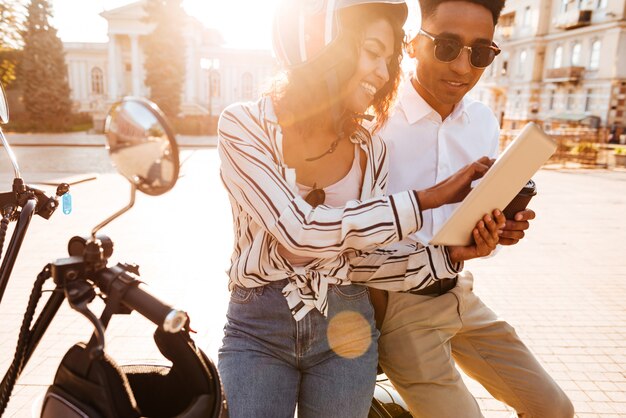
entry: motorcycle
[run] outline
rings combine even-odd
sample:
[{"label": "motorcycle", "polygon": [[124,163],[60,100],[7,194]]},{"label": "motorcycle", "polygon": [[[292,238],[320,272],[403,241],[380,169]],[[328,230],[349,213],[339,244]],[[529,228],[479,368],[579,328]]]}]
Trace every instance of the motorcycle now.
[{"label": "motorcycle", "polygon": [[[129,181],[131,189],[130,201],[126,206],[93,228],[89,236],[74,236],[68,243],[68,257],[58,259],[44,267],[37,277],[21,326],[14,358],[0,385],[0,417],[4,411],[17,381],[64,301],[93,324],[94,332],[88,342],[75,344],[66,352],[52,382],[36,410],[36,415],[44,418],[157,417],[228,417],[227,406],[215,364],[195,344],[190,335],[189,319],[186,313],[172,308],[139,287],[139,267],[128,263],[109,264],[114,245],[108,236],[98,233],[101,229],[133,207],[137,190],[156,197],[173,188],[179,176],[180,165],[177,144],[170,125],[156,105],[142,98],[128,97],[113,106],[106,119],[105,130],[109,155],[118,171]],[[0,194],[0,208],[3,217],[0,232],[0,257],[8,222],[17,222],[0,270],[0,303],[33,214],[49,219],[59,206],[59,198],[68,198],[69,185],[61,183],[52,197],[25,184],[20,175],[17,161],[0,128],[0,137],[14,167],[15,177],[12,191]],[[106,352],[105,332],[113,316],[128,314],[135,310],[155,324],[154,341],[164,357],[171,362],[171,366],[138,364],[119,366]],[[410,417],[406,406],[393,387],[380,374],[368,418],[387,418]],[[34,317],[45,285],[51,278],[55,287],[35,321]],[[7,102],[0,84],[0,123],[8,123]],[[103,299],[104,307],[99,317],[88,307],[97,298]]]},{"label": "motorcycle", "polygon": [[[179,417],[183,418],[204,417],[222,418],[227,416],[227,407],[216,367],[191,339],[188,314],[162,302],[140,287],[138,265],[126,263],[109,264],[113,250],[113,240],[97,232],[133,207],[137,190],[155,196],[168,192],[177,181],[180,167],[178,150],[172,130],[158,107],[145,99],[129,97],[114,105],[106,118],[106,135],[109,154],[118,171],[131,183],[130,203],[96,226],[88,237],[74,236],[68,243],[69,257],[60,258],[45,266],[36,279],[21,326],[14,358],[0,385],[0,415],[4,412],[16,382],[58,311],[64,300],[92,324],[95,331],[88,342],[75,344],[67,351],[58,368],[53,383],[48,389],[42,401],[40,416],[46,418],[69,417]],[[16,222],[0,271],[0,303],[33,214],[49,219],[59,206],[59,199],[67,195],[70,187],[64,183],[59,185],[55,196],[49,197],[43,192],[24,183],[14,154],[0,129],[0,138],[9,155],[15,174],[12,191],[0,194],[0,209],[2,213],[0,244],[4,242],[9,222]],[[113,315],[126,315],[135,310],[155,324],[154,341],[164,357],[171,362],[171,366],[141,364],[118,366],[105,350],[105,331]],[[52,278],[54,289],[34,319],[44,286]],[[0,122],[8,123],[8,108],[3,90],[0,99]],[[97,297],[105,302],[99,317],[88,307]]]}]

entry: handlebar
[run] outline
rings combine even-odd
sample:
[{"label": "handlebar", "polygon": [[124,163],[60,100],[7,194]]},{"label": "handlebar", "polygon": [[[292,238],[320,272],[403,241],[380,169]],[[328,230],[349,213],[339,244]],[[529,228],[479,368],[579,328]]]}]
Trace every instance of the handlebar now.
[{"label": "handlebar", "polygon": [[136,276],[129,270],[129,266],[118,264],[118,265],[102,269],[95,273],[94,282],[105,294],[110,295],[115,294],[117,290],[121,296],[120,302],[132,310],[135,310],[155,324],[163,328],[166,332],[175,333],[181,330],[187,322],[188,318],[186,312],[175,309],[161,301],[157,298],[139,287],[140,282]]}]

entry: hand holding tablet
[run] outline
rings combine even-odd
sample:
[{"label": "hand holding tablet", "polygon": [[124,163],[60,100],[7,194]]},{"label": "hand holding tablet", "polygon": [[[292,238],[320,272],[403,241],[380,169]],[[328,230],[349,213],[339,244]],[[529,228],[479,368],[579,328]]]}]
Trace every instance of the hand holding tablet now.
[{"label": "hand holding tablet", "polygon": [[529,123],[501,154],[487,173],[456,209],[447,221],[434,236],[430,243],[434,245],[472,245],[472,230],[484,214],[489,214],[495,209],[506,207],[527,183],[534,174],[549,158],[556,151],[557,143],[534,123]]}]

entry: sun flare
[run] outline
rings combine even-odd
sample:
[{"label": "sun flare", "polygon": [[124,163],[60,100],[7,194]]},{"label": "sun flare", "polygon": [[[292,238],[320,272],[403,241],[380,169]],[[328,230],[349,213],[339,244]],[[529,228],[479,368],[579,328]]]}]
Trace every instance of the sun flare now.
[{"label": "sun flare", "polygon": [[233,46],[241,48],[260,48],[267,49],[271,48],[271,30],[273,14],[278,0],[196,0],[187,0],[182,4],[188,14],[197,18],[208,27],[215,28],[221,32],[227,46]]}]

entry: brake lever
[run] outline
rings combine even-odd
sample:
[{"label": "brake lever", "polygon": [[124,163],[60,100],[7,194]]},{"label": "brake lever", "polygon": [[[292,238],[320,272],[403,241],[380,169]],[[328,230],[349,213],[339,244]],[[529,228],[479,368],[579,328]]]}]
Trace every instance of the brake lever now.
[{"label": "brake lever", "polygon": [[28,189],[34,194],[37,202],[35,213],[45,219],[49,219],[58,207],[59,205],[58,201],[58,197],[62,196],[69,192],[70,185],[66,183],[61,183],[57,188],[55,196],[49,197],[41,190],[33,188]]}]

